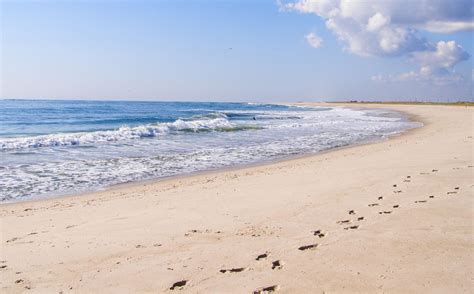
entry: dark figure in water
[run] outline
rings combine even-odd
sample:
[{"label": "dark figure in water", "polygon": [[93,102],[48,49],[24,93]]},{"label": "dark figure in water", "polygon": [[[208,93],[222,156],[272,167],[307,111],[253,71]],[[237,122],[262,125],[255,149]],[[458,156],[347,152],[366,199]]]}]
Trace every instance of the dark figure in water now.
[{"label": "dark figure in water", "polygon": [[253,120],[256,120],[256,117],[253,117]]}]

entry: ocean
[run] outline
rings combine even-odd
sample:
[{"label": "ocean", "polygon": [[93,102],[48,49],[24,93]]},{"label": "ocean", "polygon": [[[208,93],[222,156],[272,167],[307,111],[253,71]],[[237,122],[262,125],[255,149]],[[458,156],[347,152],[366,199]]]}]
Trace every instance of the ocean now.
[{"label": "ocean", "polygon": [[202,171],[277,160],[297,155],[312,154],[333,148],[384,139],[420,125],[399,113],[387,110],[375,110],[334,107],[305,107],[270,104],[248,103],[156,102],[92,101],[23,100],[0,100],[0,202],[6,202],[66,195],[98,190],[116,184],[156,179]]}]

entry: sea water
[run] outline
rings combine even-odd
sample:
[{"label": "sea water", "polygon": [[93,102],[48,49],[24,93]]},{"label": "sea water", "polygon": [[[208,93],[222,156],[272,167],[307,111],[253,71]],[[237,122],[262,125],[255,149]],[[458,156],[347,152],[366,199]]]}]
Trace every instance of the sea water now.
[{"label": "sea water", "polygon": [[419,125],[410,121],[402,114],[388,110],[360,109],[336,107],[303,107],[271,104],[239,103],[155,102],[22,100],[0,100],[0,201],[4,202],[64,195],[96,190],[116,184],[180,175],[194,172],[256,163],[284,158],[295,155],[311,154],[342,146],[383,139]]}]

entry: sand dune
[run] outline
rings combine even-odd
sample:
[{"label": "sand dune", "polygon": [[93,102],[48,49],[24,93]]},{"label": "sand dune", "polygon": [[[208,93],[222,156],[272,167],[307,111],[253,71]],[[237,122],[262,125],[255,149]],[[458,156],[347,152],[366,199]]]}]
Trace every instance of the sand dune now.
[{"label": "sand dune", "polygon": [[473,283],[473,122],[474,108],[443,106],[368,105],[365,107],[384,107],[406,112],[426,125],[384,142],[347,148],[321,154],[255,167],[207,173],[161,181],[117,187],[102,192],[55,199],[1,205],[0,288],[4,293],[31,292],[66,293],[168,292],[213,293],[354,293],[408,292],[473,293]]}]

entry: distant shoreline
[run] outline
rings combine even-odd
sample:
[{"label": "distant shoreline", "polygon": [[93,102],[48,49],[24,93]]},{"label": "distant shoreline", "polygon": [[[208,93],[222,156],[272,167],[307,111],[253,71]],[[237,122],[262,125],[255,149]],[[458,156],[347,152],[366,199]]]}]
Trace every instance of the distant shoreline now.
[{"label": "distant shoreline", "polygon": [[449,102],[423,102],[411,101],[413,102],[407,101],[337,101],[331,102],[329,101],[325,103],[344,104],[375,104],[396,105],[429,105],[450,106],[474,106],[474,102],[465,101]]}]

